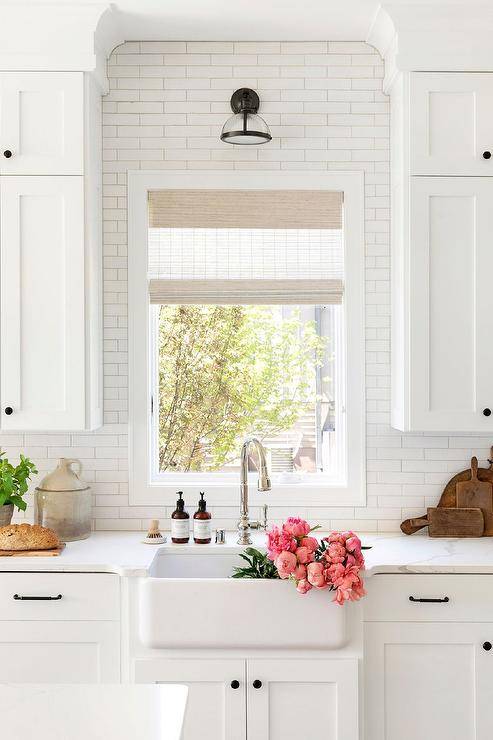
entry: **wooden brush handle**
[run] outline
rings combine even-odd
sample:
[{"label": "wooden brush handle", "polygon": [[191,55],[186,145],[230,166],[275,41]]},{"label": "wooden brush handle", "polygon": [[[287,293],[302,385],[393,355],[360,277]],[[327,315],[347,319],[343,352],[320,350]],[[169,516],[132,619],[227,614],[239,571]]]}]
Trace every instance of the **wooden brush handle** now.
[{"label": "wooden brush handle", "polygon": [[471,459],[471,480],[477,481],[478,479],[477,472],[478,474],[478,461],[477,457],[473,456]]}]

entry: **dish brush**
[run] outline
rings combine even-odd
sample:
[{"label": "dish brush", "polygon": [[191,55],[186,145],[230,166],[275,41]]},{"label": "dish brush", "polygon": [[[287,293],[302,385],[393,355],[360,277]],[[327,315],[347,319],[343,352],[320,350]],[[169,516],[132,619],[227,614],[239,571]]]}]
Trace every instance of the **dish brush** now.
[{"label": "dish brush", "polygon": [[151,520],[149,526],[148,532],[146,536],[142,541],[143,543],[150,544],[161,544],[167,542],[166,537],[162,535],[159,529],[159,520]]}]

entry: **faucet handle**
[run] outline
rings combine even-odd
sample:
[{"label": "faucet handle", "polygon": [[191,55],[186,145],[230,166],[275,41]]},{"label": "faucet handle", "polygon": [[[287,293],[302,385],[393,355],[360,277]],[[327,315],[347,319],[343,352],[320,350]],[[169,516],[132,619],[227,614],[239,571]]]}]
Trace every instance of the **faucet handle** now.
[{"label": "faucet handle", "polygon": [[258,530],[266,530],[268,525],[268,505],[264,504],[261,508],[261,519],[259,520],[250,522],[250,528]]}]

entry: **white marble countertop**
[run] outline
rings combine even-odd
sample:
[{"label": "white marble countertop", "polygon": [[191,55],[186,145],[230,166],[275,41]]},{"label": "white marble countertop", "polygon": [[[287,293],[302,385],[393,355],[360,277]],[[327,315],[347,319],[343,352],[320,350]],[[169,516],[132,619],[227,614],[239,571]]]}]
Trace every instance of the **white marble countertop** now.
[{"label": "white marble countertop", "polygon": [[[130,577],[147,576],[154,558],[158,552],[166,551],[195,550],[199,551],[243,549],[236,546],[236,533],[227,532],[227,541],[225,545],[174,545],[169,542],[163,545],[142,544],[143,533],[137,532],[124,533],[98,532],[86,540],[69,543],[59,557],[0,557],[0,571],[108,572]],[[377,534],[358,533],[364,545],[371,545],[371,549],[364,552],[367,565],[366,577],[379,573],[493,573],[493,538],[463,539],[432,539],[425,535]],[[254,533],[254,546],[261,547],[265,544],[265,533]]]},{"label": "white marble countertop", "polygon": [[133,740],[180,740],[183,724],[188,690],[186,686],[168,684],[160,686],[114,685],[32,685],[28,684],[18,685],[0,684],[0,713],[3,737],[12,740],[24,740],[35,737],[39,740]]}]

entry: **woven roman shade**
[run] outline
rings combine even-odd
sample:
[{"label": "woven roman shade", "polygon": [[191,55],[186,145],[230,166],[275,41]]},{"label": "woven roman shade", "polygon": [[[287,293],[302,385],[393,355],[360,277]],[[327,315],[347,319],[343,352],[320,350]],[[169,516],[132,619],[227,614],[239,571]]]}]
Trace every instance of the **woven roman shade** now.
[{"label": "woven roman shade", "polygon": [[291,190],[181,190],[162,190],[149,192],[149,228],[197,228],[220,229],[228,228],[245,229],[342,229],[342,193],[329,191]]},{"label": "woven roman shade", "polygon": [[342,223],[343,196],[341,192],[297,190],[180,190],[150,191],[148,195],[148,275],[150,302],[156,304],[170,303],[225,304],[338,304],[343,300],[344,249]]}]

